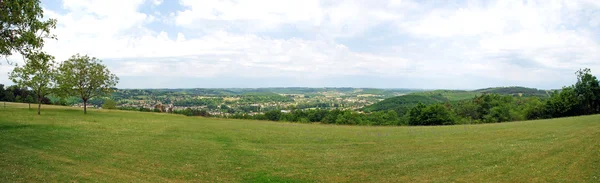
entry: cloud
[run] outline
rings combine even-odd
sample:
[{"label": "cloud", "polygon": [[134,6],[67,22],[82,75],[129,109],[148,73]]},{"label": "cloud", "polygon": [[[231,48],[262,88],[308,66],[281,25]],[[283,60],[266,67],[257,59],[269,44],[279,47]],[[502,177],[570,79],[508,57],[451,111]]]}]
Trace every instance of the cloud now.
[{"label": "cloud", "polygon": [[[45,49],[61,61],[78,52],[101,58],[119,76],[133,79],[161,77],[162,87],[175,86],[198,86],[174,79],[170,83],[167,78],[195,78],[201,81],[235,82],[228,86],[264,86],[263,82],[278,80],[273,85],[290,81],[289,86],[348,85],[356,81],[356,87],[377,83],[377,87],[471,88],[510,85],[520,85],[549,88],[558,88],[574,81],[573,72],[582,67],[589,67],[595,72],[600,72],[600,35],[599,1],[589,0],[552,1],[532,0],[479,1],[470,0],[441,3],[406,0],[372,1],[360,0],[342,1],[320,0],[296,1],[224,1],[220,0],[208,1],[182,0],[178,1],[140,0],[123,1],[63,0],[61,8],[45,7],[47,16],[58,19],[56,33],[59,41],[49,41]],[[378,82],[363,82],[358,78],[373,78]],[[125,79],[121,88],[137,82]]]},{"label": "cloud", "polygon": [[[152,73],[161,73],[176,76],[215,77],[221,75],[256,78],[265,77],[293,77],[302,78],[367,74],[387,75],[395,71],[409,68],[410,64],[405,60],[369,54],[359,54],[351,52],[346,46],[323,41],[309,41],[295,38],[289,39],[273,39],[249,35],[234,35],[224,32],[218,32],[210,35],[195,39],[185,40],[182,36],[177,40],[160,39],[143,39],[138,42],[140,50],[144,50],[148,52],[138,54],[151,58],[129,59],[118,59],[117,64],[119,69],[115,71],[121,75],[136,76]],[[151,45],[147,48],[143,45]]]}]

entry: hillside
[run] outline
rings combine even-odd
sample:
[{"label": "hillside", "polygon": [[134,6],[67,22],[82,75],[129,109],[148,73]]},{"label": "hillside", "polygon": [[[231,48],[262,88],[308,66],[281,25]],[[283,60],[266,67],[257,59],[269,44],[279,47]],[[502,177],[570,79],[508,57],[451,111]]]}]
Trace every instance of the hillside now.
[{"label": "hillside", "polygon": [[492,94],[509,95],[523,97],[528,97],[535,96],[544,98],[549,96],[549,92],[545,90],[538,90],[540,89],[521,87],[516,86],[512,87],[495,87],[473,90],[438,90],[410,93],[414,95],[433,96],[438,96],[440,95],[450,101],[456,101],[460,100],[471,99],[476,96],[485,93]]},{"label": "hillside", "polygon": [[[452,101],[468,100],[485,93],[492,94],[508,95],[520,97],[530,97],[534,96],[544,98],[549,96],[549,92],[532,88],[520,87],[494,87],[492,88],[488,88],[469,91],[465,90],[435,90],[411,93],[407,95],[388,98],[372,105],[364,107],[362,110],[366,112],[394,110],[401,114],[402,114],[415,105],[420,102],[424,104],[439,103],[441,102]],[[414,97],[419,96],[421,97]]]},{"label": "hillside", "polygon": [[538,90],[540,89],[521,87],[516,86],[514,87],[500,87],[488,88],[475,90],[472,92],[483,93],[492,93],[504,95],[523,96],[521,97],[533,96],[544,97],[548,97],[549,93],[545,90]]},{"label": "hillside", "polygon": [[429,104],[438,103],[446,101],[445,97],[439,96],[430,96],[416,95],[411,94],[389,98],[371,105],[364,107],[362,110],[366,112],[380,111],[395,110],[399,115],[403,114],[413,107],[419,103],[425,104]]},{"label": "hillside", "polygon": [[494,124],[430,127],[370,127],[283,123],[186,117],[166,114],[97,110],[90,110],[88,115],[83,115],[79,109],[65,108],[49,109],[45,105],[41,116],[36,116],[33,110],[11,107],[27,107],[8,103],[10,108],[0,108],[0,182],[207,182],[436,182],[597,182],[599,173],[600,153],[599,149],[600,131],[600,115],[533,121]]},{"label": "hillside", "polygon": [[416,95],[432,97],[441,98],[448,101],[456,101],[470,99],[474,98],[476,96],[481,94],[481,92],[472,91],[460,90],[434,90],[432,91],[427,91],[421,92],[411,93],[411,95]]}]

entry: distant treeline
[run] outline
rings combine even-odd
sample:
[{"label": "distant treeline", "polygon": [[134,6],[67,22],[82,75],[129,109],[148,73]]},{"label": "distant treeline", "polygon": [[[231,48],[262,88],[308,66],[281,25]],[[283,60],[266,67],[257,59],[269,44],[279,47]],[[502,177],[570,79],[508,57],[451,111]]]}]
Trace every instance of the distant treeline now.
[{"label": "distant treeline", "polygon": [[[4,84],[0,84],[0,101],[12,102],[33,103],[37,103],[37,97],[33,91],[18,87],[15,85],[5,88]],[[51,100],[47,97],[43,97],[41,100],[42,105],[43,104],[51,104]]]}]

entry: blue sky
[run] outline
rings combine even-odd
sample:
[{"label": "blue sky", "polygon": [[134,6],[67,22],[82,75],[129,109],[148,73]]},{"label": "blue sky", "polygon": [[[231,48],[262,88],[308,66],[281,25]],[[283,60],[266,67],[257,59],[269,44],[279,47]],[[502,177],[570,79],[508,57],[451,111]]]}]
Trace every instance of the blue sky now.
[{"label": "blue sky", "polygon": [[[102,59],[109,68],[121,78],[118,88],[258,87],[284,87],[288,86],[331,87],[424,88],[469,89],[498,86],[523,86],[549,89],[571,84],[575,81],[574,71],[584,67],[591,68],[594,74],[600,73],[600,0],[539,0],[465,1],[369,0],[344,1],[332,0],[273,1],[269,0],[91,0],[42,0],[46,16],[59,20],[55,33],[59,38],[55,41],[49,41],[44,49],[61,61],[78,52]],[[2,65],[0,72],[10,72],[12,66]],[[6,75],[0,75],[0,83],[9,83]]]}]

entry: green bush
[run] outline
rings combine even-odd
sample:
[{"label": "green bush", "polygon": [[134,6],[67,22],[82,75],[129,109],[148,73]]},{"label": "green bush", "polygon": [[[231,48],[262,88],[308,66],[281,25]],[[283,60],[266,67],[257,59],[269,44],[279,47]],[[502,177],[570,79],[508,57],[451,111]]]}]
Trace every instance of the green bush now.
[{"label": "green bush", "polygon": [[274,121],[279,121],[282,115],[283,114],[279,111],[275,110],[271,111],[269,111],[264,114],[267,120]]},{"label": "green bush", "polygon": [[454,124],[454,120],[449,110],[441,104],[437,104],[426,106],[422,104],[418,104],[418,105],[409,111],[409,124],[412,125],[450,125]]},{"label": "green bush", "polygon": [[117,109],[116,102],[110,99],[105,99],[103,105],[102,103],[102,108],[105,109]]}]

